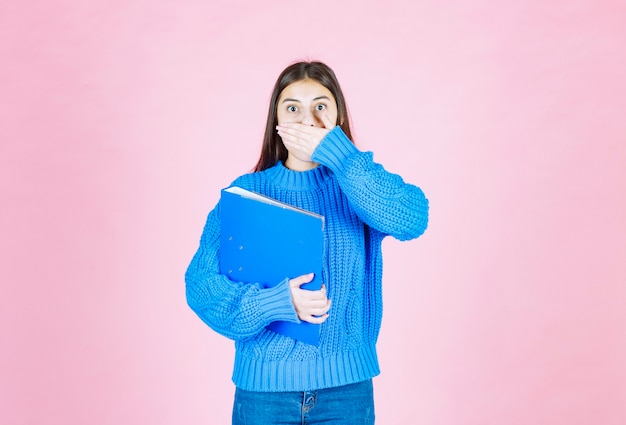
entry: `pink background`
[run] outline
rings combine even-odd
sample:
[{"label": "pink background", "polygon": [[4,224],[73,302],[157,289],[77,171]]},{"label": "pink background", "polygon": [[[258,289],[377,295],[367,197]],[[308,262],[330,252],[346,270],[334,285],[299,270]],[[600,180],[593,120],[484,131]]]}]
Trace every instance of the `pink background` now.
[{"label": "pink background", "polygon": [[359,147],[374,151],[376,160],[424,189],[431,202],[431,224],[423,238],[407,243],[385,241],[385,316],[379,347],[383,374],[374,380],[379,424],[479,425],[490,424],[626,424],[626,60],[625,2],[618,1],[317,1],[44,1],[4,2],[0,9],[0,424],[139,424],[229,424],[233,388],[230,378],[234,345],[204,326],[185,304],[183,273],[196,247],[205,218],[225,185],[252,167],[258,155],[270,89],[279,72],[295,59],[323,59],[335,69],[347,95]]}]

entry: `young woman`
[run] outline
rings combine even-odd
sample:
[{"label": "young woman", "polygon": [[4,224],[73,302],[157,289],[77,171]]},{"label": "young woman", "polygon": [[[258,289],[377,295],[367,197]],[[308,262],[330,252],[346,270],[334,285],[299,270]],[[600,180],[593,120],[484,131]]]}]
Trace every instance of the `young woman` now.
[{"label": "young woman", "polygon": [[[382,315],[381,285],[382,273],[381,243],[384,237],[390,235],[400,240],[416,238],[426,230],[428,215],[428,202],[421,190],[374,162],[372,153],[359,151],[352,141],[345,98],[333,71],[321,62],[300,62],[287,67],[279,76],[272,94],[261,155],[254,171],[236,179],[233,184],[325,216],[322,289],[315,291],[300,289],[301,285],[311,280],[313,275],[293,276],[269,288],[253,283],[236,282],[219,273],[220,204],[210,212],[202,234],[199,247],[186,273],[186,292],[189,305],[207,325],[219,333],[235,341],[236,351],[233,378],[236,388],[232,424],[374,424],[372,377],[379,374],[376,346]],[[320,345],[312,346],[265,329],[274,320],[320,324]]]}]

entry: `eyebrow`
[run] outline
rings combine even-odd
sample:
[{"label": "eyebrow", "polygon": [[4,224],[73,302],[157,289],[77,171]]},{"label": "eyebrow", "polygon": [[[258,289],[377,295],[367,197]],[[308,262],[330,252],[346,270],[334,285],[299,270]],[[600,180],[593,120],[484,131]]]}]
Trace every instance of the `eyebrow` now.
[{"label": "eyebrow", "polygon": [[[291,102],[296,102],[301,103],[301,101],[297,99],[291,98],[286,98],[280,103]],[[312,101],[322,100],[320,99],[325,99],[330,101],[330,99],[328,96],[324,95],[312,99],[314,100]]]}]

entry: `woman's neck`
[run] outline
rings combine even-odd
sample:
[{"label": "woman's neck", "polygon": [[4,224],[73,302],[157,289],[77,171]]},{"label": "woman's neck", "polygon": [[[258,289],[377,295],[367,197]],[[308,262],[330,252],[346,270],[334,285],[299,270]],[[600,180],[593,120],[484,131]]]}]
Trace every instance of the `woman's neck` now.
[{"label": "woman's neck", "polygon": [[284,164],[287,168],[293,171],[308,171],[317,167],[319,164],[315,162],[309,161],[303,161],[293,157],[293,156],[289,155]]}]

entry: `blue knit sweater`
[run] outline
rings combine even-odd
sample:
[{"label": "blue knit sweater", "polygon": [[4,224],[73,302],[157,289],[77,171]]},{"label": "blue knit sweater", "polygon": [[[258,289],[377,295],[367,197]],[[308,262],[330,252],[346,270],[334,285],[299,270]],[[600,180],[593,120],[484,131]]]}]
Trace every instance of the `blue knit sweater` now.
[{"label": "blue knit sweater", "polygon": [[263,288],[260,284],[234,282],[219,273],[218,257],[220,228],[220,205],[209,213],[197,251],[186,273],[186,292],[188,304],[204,322],[217,332],[235,341],[236,350],[233,381],[237,387],[252,391],[307,391],[349,384],[369,379],[380,373],[375,346],[382,319],[382,267],[381,244],[384,237],[390,235],[402,241],[417,237],[426,230],[428,215],[428,201],[418,187],[405,183],[401,177],[390,173],[373,161],[372,153],[359,151],[337,125],[320,143],[311,158],[321,165],[309,171],[300,172],[289,170],[281,162],[272,168],[238,177],[233,184],[325,216],[325,248],[322,277],[332,304],[328,319],[320,326],[321,340],[318,348],[275,333],[265,328],[270,322],[278,320],[298,322],[287,279],[270,288]]}]

